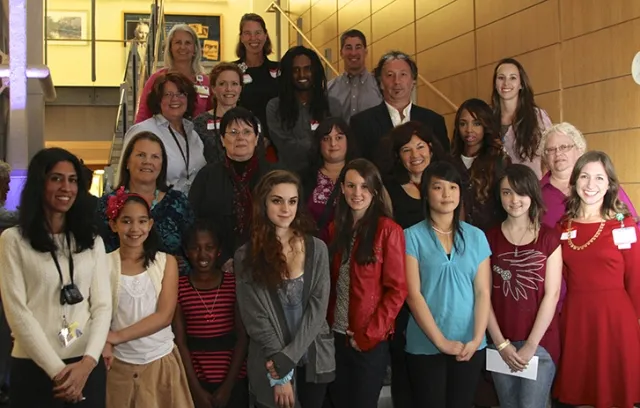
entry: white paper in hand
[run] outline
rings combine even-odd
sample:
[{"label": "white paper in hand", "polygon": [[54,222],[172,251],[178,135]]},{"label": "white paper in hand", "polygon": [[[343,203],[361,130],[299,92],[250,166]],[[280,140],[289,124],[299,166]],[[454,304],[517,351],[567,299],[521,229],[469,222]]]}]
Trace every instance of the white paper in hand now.
[{"label": "white paper in hand", "polygon": [[497,350],[486,348],[486,369],[489,371],[533,380],[537,380],[538,364],[538,357],[534,356],[530,361],[525,370],[517,372],[512,372],[510,367],[505,363]]}]

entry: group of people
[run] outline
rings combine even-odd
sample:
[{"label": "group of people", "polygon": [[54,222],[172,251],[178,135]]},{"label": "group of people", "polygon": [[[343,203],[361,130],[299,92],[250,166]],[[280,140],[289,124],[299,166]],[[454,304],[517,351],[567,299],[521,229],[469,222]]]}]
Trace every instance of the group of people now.
[{"label": "group of people", "polygon": [[[146,85],[136,125],[126,134],[117,188],[101,197],[96,209],[90,202],[80,160],[58,147],[41,150],[30,162],[17,225],[0,235],[0,293],[14,340],[11,365],[11,404],[15,407],[148,407],[375,408],[390,365],[394,408],[467,408],[473,406],[489,349],[498,354],[510,373],[490,373],[501,407],[546,407],[550,396],[562,404],[628,408],[640,401],[640,279],[637,216],[605,152],[588,151],[583,134],[569,123],[552,124],[547,114],[535,105],[533,89],[522,65],[508,58],[495,65],[492,104],[472,98],[457,110],[451,140],[441,115],[410,102],[418,67],[408,55],[394,51],[383,56],[373,74],[365,70],[366,38],[354,29],[340,37],[346,72],[327,84],[318,56],[304,47],[291,48],[278,65],[266,59],[272,46],[262,17],[250,13],[241,19],[237,62],[218,64],[207,77],[201,72],[197,37],[188,26],[174,26],[167,38],[167,70],[154,74]],[[514,376],[529,367],[534,356],[538,360],[536,381]]]}]

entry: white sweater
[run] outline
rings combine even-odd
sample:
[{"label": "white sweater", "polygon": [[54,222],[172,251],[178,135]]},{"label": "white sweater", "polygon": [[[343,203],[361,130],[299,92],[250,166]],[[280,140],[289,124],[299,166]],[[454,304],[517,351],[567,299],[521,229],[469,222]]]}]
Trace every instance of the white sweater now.
[{"label": "white sweater", "polygon": [[[64,359],[89,355],[98,362],[105,344],[111,321],[111,296],[109,276],[110,266],[102,239],[97,236],[93,249],[84,251],[79,254],[73,254],[74,270],[74,281],[85,299],[76,305],[60,305],[60,278],[50,253],[43,253],[35,251],[27,240],[22,237],[17,226],[4,231],[0,237],[0,288],[4,310],[15,340],[12,357],[31,359],[53,379],[65,366]],[[68,347],[62,347],[57,336],[62,327],[63,307],[69,324],[77,322],[83,335]],[[70,282],[66,242],[62,240],[65,244],[65,251],[58,251],[57,256],[66,285]],[[71,246],[73,251],[74,245],[73,240]]]}]

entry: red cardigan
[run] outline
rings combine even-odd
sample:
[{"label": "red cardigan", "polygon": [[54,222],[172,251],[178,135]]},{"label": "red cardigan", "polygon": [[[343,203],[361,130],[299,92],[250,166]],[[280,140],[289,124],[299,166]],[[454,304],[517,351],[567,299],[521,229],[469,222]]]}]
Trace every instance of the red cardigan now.
[{"label": "red cardigan", "polygon": [[[403,229],[390,218],[382,217],[379,221],[374,243],[376,262],[364,265],[357,264],[354,257],[360,241],[356,238],[352,251],[352,257],[350,261],[350,274],[348,330],[354,332],[354,338],[359,348],[364,351],[371,350],[379,343],[387,339],[393,332],[396,317],[402,307],[407,295],[405,268],[405,241]],[[342,254],[335,254],[331,263],[331,289],[327,317],[329,324],[333,325],[336,300],[336,284],[342,259]],[[335,226],[332,222],[329,228],[329,243],[333,241],[335,233]]]}]

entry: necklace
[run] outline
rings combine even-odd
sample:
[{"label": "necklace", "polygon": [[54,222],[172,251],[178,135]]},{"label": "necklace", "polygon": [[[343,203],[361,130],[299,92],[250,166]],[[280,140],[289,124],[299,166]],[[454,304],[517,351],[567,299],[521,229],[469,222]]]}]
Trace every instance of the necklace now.
[{"label": "necklace", "polygon": [[[571,237],[571,233],[567,234],[567,241],[570,248],[576,251],[580,251],[583,250],[593,243],[600,235],[605,225],[606,220],[602,220],[598,229],[594,236],[588,241],[584,245],[577,246],[573,243]],[[569,220],[567,226],[567,230],[571,232],[571,226],[572,220]]]},{"label": "necklace", "polygon": [[445,235],[449,235],[451,234],[453,230],[452,229],[448,231],[444,231],[439,229],[433,225],[432,224],[432,229],[441,234]]},{"label": "necklace", "polygon": [[525,228],[524,232],[517,243],[516,245],[515,241],[514,236],[512,231],[509,232],[510,237],[513,242],[514,248],[514,253],[515,257],[518,257],[518,247],[521,246],[522,241],[530,229],[531,225],[530,224]]},{"label": "necklace", "polygon": [[214,316],[215,305],[216,305],[222,282],[221,282],[217,289],[216,290],[216,294],[214,300],[212,304],[211,309],[208,308],[201,295],[200,296],[200,291],[192,285],[206,312],[206,320],[209,324],[210,323],[214,322],[217,318],[217,316]]}]

